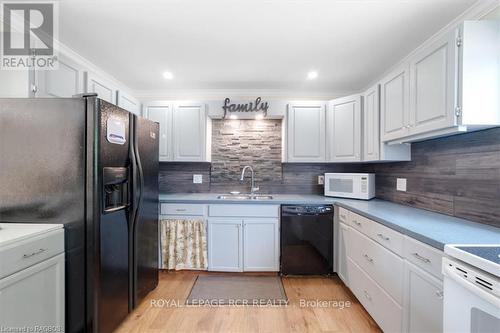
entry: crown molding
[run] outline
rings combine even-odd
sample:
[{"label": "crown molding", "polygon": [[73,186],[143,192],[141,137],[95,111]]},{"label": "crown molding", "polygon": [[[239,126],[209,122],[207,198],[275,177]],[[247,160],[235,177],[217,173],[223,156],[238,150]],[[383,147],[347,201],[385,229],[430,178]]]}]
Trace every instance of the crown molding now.
[{"label": "crown molding", "polygon": [[219,99],[227,97],[244,99],[250,97],[261,96],[270,99],[314,99],[323,100],[335,98],[348,95],[357,92],[355,91],[312,90],[276,89],[167,89],[163,90],[136,90],[133,92],[135,97],[143,101],[160,100],[199,99]]}]

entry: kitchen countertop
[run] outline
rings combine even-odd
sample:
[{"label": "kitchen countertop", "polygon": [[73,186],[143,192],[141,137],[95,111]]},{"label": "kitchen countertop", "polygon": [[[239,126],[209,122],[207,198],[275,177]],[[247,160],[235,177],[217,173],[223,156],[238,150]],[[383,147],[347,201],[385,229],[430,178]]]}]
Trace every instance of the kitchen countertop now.
[{"label": "kitchen countertop", "polygon": [[472,222],[467,220],[378,199],[373,199],[369,201],[326,197],[319,195],[281,194],[273,195],[273,200],[223,200],[217,199],[218,193],[198,193],[186,194],[180,193],[178,194],[160,194],[159,198],[160,202],[176,203],[221,204],[293,204],[334,204],[348,209],[436,248],[443,250],[446,244],[500,244],[500,228]]},{"label": "kitchen countertop", "polygon": [[63,224],[36,224],[14,223],[0,223],[0,247],[6,246],[8,245],[28,238],[37,236],[47,232],[63,228]]}]

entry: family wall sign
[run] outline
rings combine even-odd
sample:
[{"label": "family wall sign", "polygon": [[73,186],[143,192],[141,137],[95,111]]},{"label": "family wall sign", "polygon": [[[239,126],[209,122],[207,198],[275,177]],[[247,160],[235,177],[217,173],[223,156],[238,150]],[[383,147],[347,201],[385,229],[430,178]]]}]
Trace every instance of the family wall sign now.
[{"label": "family wall sign", "polygon": [[224,114],[223,118],[227,118],[232,114],[236,115],[239,113],[261,113],[266,118],[269,107],[269,103],[262,101],[261,97],[258,97],[253,101],[245,103],[231,103],[230,98],[225,98],[223,107]]}]

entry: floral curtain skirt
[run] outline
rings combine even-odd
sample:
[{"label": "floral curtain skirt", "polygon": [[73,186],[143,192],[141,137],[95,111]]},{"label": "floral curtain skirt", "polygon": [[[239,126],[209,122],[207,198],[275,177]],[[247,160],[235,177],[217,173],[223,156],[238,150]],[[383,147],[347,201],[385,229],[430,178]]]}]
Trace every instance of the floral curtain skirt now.
[{"label": "floral curtain skirt", "polygon": [[162,268],[180,270],[184,269],[203,270],[207,270],[207,251],[206,228],[203,220],[188,220],[166,219],[161,221],[161,238]]}]

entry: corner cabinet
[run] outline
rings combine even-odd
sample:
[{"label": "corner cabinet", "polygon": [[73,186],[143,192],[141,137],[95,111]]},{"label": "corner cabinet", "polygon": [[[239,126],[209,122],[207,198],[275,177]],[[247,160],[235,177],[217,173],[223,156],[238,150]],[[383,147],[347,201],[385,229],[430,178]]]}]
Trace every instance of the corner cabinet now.
[{"label": "corner cabinet", "polygon": [[363,143],[362,147],[363,155],[363,161],[367,162],[378,161],[411,161],[411,144],[393,144],[389,145],[381,141],[380,134],[380,129],[381,125],[380,118],[380,85],[376,84],[376,85],[366,90],[363,95]]},{"label": "corner cabinet", "polygon": [[210,160],[209,137],[208,122],[205,105],[201,103],[181,103],[153,102],[144,106],[143,116],[160,124],[159,160],[165,162],[172,161],[201,162]]},{"label": "corner cabinet", "polygon": [[326,162],[326,153],[325,148],[326,144],[325,127],[325,103],[316,103],[289,103],[287,112],[286,151],[287,155],[285,161],[288,162]]},{"label": "corner cabinet", "polygon": [[327,113],[327,131],[328,161],[333,162],[356,162],[361,161],[361,107],[362,109],[361,95],[353,95],[333,100],[329,102],[329,107]]},{"label": "corner cabinet", "polygon": [[407,64],[396,69],[381,80],[380,84],[381,90],[380,101],[381,113],[381,133],[382,141],[388,141],[400,138],[408,135],[409,121],[410,116],[409,111],[409,68]]}]

